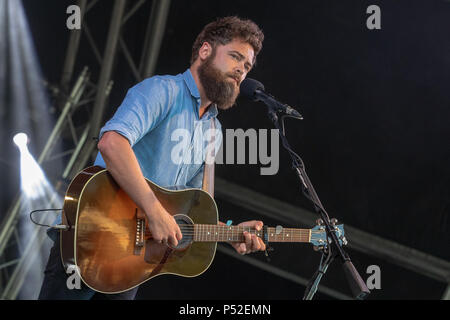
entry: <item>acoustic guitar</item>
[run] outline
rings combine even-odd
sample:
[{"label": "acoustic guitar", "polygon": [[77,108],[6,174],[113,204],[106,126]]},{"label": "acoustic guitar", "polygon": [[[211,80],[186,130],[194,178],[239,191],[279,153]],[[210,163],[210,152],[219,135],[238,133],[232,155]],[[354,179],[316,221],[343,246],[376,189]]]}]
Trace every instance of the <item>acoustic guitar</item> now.
[{"label": "acoustic guitar", "polygon": [[[163,188],[147,180],[149,185],[162,205],[174,217],[180,228],[183,236],[176,247],[171,247],[153,240],[149,230],[146,216],[117,184],[107,170],[96,165],[83,170],[72,180],[65,195],[63,211],[63,223],[69,227],[66,231],[61,232],[61,257],[65,268],[75,267],[84,283],[95,291],[111,294],[129,290],[158,275],[165,274],[173,274],[186,277],[195,277],[206,271],[214,259],[217,242],[244,242],[243,231],[255,234],[266,242],[298,242],[311,243],[316,247],[327,246],[326,232],[321,225],[311,229],[273,228],[264,226],[260,231],[247,227],[223,225],[218,225],[218,213],[215,201],[208,193],[200,189],[190,189],[175,191]],[[335,226],[336,231],[343,240],[343,225]]]}]

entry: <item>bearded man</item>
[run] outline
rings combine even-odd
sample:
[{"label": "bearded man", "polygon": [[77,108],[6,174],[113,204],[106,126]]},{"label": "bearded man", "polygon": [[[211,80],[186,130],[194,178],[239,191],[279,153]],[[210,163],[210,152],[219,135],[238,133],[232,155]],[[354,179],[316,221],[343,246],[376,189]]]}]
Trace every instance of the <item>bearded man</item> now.
[{"label": "bearded man", "polygon": [[[239,93],[239,86],[255,63],[257,54],[261,51],[264,34],[254,22],[236,17],[224,17],[206,25],[195,41],[192,49],[191,66],[184,73],[173,76],[168,75],[151,77],[132,87],[128,92],[123,102],[114,115],[100,131],[98,147],[99,151],[95,164],[107,168],[117,183],[146,214],[153,239],[175,247],[183,236],[179,227],[173,218],[160,203],[147,183],[146,178],[163,187],[170,188],[202,187],[211,193],[213,179],[205,187],[204,176],[207,167],[205,163],[209,140],[205,140],[206,132],[212,129],[221,132],[220,123],[217,119],[218,109],[224,110],[232,107]],[[101,295],[84,286],[80,289],[68,290],[66,283],[67,275],[64,271],[59,260],[59,241],[56,241],[50,255],[40,299],[89,299],[93,296],[110,299],[134,299],[138,287],[123,293],[110,295]],[[240,255],[265,249],[264,241],[254,235],[244,232],[245,242],[231,244]],[[177,142],[172,133],[181,130],[189,135],[188,143],[179,154],[174,152]],[[260,221],[247,221],[239,225],[261,229],[264,224]],[[213,141],[215,153],[219,149],[221,142],[221,134],[215,134]],[[202,159],[201,164],[193,158]]]}]

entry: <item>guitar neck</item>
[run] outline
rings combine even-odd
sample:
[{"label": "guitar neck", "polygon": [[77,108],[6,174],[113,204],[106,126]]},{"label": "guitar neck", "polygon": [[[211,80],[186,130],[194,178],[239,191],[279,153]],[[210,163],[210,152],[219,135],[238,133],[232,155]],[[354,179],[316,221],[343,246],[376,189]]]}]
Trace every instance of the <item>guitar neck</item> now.
[{"label": "guitar neck", "polygon": [[[259,237],[264,240],[264,230],[259,231],[250,227],[234,226],[220,225],[216,225],[194,224],[193,229],[194,233],[193,240],[199,242],[244,242],[244,237],[243,232],[246,231]],[[307,229],[285,228],[279,229],[271,227],[267,227],[266,234],[268,242],[304,242],[309,243],[311,238],[311,230]]]}]

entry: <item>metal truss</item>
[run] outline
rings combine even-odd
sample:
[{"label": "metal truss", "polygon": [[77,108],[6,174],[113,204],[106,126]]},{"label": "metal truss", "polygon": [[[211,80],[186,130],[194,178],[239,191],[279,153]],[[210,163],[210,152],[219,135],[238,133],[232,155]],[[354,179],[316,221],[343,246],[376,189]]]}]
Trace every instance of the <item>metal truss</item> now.
[{"label": "metal truss", "polygon": [[[54,183],[56,192],[63,193],[69,180],[92,160],[96,152],[96,140],[103,118],[104,111],[109,94],[113,86],[112,76],[115,60],[119,58],[120,51],[137,82],[153,74],[156,63],[170,5],[170,0],[154,0],[151,7],[147,29],[144,35],[142,53],[139,63],[134,62],[126,44],[123,26],[131,19],[137,11],[142,9],[147,0],[132,1],[122,0],[115,0],[106,39],[106,45],[102,57],[98,46],[89,29],[89,19],[96,19],[91,10],[100,0],[78,0],[82,16],[82,28],[71,32],[60,84],[56,90],[59,94],[56,104],[60,114],[52,132],[38,159],[39,164],[62,158],[65,168],[60,177]],[[40,252],[43,243],[47,236],[44,228],[36,227],[25,247],[20,245],[18,227],[19,215],[22,199],[19,193],[2,222],[0,230],[0,298],[5,299],[17,299],[28,273],[33,266],[34,259],[39,255],[47,256],[49,252]],[[84,34],[99,66],[99,77],[95,82],[90,79],[89,67],[85,67],[69,91],[72,80],[81,38]],[[65,150],[57,152],[56,145],[63,145]],[[79,124],[80,118],[90,120]],[[36,298],[38,292],[35,292],[31,298]],[[90,66],[91,71],[98,66]],[[44,215],[40,221],[46,220]],[[79,113],[85,113],[81,118]]]},{"label": "metal truss", "polygon": [[[89,81],[89,69],[85,68],[77,80],[69,96],[66,101],[48,140],[38,159],[38,164],[43,165],[54,160],[61,160],[66,163],[64,172],[55,184],[55,192],[50,202],[55,208],[62,205],[57,202],[56,195],[64,191],[67,184],[67,174],[80,150],[80,146],[86,141],[90,123],[76,127],[74,118],[81,113],[86,112],[85,108],[93,99],[94,87]],[[0,231],[0,255],[3,261],[0,266],[1,278],[1,299],[14,299],[17,295],[29,270],[33,267],[33,262],[40,253],[40,248],[47,237],[45,229],[38,227],[34,228],[25,246],[20,246],[18,224],[24,199],[19,195],[7,215]],[[40,215],[40,223],[47,223],[51,222],[49,214]],[[65,150],[57,150],[56,146],[64,139]],[[6,254],[7,248],[15,249],[11,259],[11,253]],[[45,255],[49,253],[41,253]]]}]

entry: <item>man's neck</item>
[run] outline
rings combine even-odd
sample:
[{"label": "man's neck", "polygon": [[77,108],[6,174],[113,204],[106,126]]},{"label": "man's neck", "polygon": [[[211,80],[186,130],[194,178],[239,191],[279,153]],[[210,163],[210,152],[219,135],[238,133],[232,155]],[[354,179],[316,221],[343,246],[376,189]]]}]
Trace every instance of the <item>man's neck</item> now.
[{"label": "man's neck", "polygon": [[201,101],[199,111],[199,118],[201,118],[211,104],[211,102],[206,96],[205,91],[202,85],[198,75],[198,71],[197,66],[193,65],[190,68],[191,73],[193,77],[199,91]]}]

